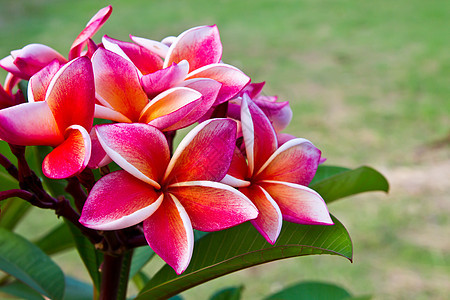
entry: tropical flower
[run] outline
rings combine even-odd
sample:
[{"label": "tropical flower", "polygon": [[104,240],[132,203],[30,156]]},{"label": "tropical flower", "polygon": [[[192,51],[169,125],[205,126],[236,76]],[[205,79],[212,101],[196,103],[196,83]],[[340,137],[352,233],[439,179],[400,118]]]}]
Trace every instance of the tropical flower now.
[{"label": "tropical flower", "polygon": [[240,120],[240,108],[243,95],[247,94],[250,99],[263,111],[273,126],[277,134],[286,128],[290,123],[293,114],[288,101],[281,102],[277,102],[278,98],[277,96],[272,96],[260,95],[265,82],[260,83],[252,83],[248,85],[239,93],[238,97],[233,98],[229,103],[227,115],[233,119]]},{"label": "tropical flower", "polygon": [[12,144],[28,146],[35,145],[47,145],[57,147],[45,157],[42,167],[45,176],[56,179],[70,177],[80,172],[85,168],[90,157],[91,149],[89,134],[93,121],[95,97],[92,67],[90,60],[85,57],[79,57],[60,68],[59,62],[55,61],[30,78],[29,89],[29,103],[25,103],[0,110],[0,139]]},{"label": "tropical flower", "polygon": [[[142,74],[141,82],[144,89],[150,98],[167,89],[176,86],[184,86],[183,81],[188,81],[193,79],[206,78],[213,79],[223,85],[216,101],[221,103],[230,99],[240,91],[250,80],[246,75],[236,68],[227,64],[221,63],[222,51],[222,46],[217,26],[200,26],[185,31],[176,38],[171,39],[170,45],[134,36],[130,36],[138,45],[112,39],[106,36],[102,39],[105,48],[114,52],[133,62]],[[145,61],[149,61],[148,57],[152,57],[151,61],[158,61],[161,66],[153,65],[158,67],[158,72],[147,72],[148,68],[143,68]]]},{"label": "tropical flower", "polygon": [[197,126],[184,138],[171,159],[167,142],[163,133],[153,126],[137,123],[130,124],[124,123],[99,125],[95,127],[99,141],[107,153],[123,170],[113,172],[101,178],[92,189],[82,211],[80,223],[90,228],[101,230],[113,230],[125,228],[143,222],[144,235],[151,248],[179,274],[187,268],[192,255],[194,239],[193,228],[203,231],[212,231],[221,230],[255,218],[258,210],[244,195],[234,188],[218,182],[224,177],[229,167],[235,145],[236,125],[234,121],[227,119],[215,119],[206,121]]},{"label": "tropical flower", "polygon": [[99,48],[92,57],[96,92],[96,96],[100,104],[96,105],[95,115],[99,118],[128,123],[134,122],[145,123],[152,125],[163,131],[176,130],[190,125],[197,121],[211,105],[220,89],[221,84],[210,79],[200,84],[192,83],[194,89],[189,86],[171,88],[159,94],[150,101],[141,86],[137,68],[129,61],[109,50]]},{"label": "tropical flower", "polygon": [[251,222],[270,244],[274,244],[280,232],[282,225],[282,220],[303,224],[316,224],[329,225],[333,224],[324,201],[318,193],[307,187],[314,176],[320,159],[321,153],[312,143],[305,139],[298,138],[289,140],[278,148],[275,130],[261,109],[252,101],[248,95],[244,93],[241,106],[241,121],[247,161],[238,148],[235,148],[233,160],[229,170],[222,182],[238,188],[244,194],[253,201],[259,212],[258,217]]}]

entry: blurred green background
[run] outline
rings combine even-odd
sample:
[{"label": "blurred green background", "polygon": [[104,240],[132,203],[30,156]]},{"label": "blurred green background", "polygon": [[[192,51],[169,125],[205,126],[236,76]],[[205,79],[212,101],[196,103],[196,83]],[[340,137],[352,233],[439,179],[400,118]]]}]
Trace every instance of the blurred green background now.
[{"label": "blurred green background", "polygon": [[[265,94],[277,94],[280,100],[289,100],[294,113],[292,122],[285,132],[309,139],[322,150],[328,164],[355,167],[366,164],[381,170],[391,183],[391,192],[387,195],[374,193],[355,197],[330,205],[329,210],[345,224],[353,239],[355,250],[353,265],[338,257],[305,257],[276,262],[232,274],[210,282],[183,294],[186,299],[205,299],[217,288],[245,283],[244,299],[259,299],[292,283],[304,280],[325,280],[341,285],[356,295],[374,294],[375,299],[446,299],[450,293],[450,146],[450,2],[445,0],[352,1],[284,0],[153,1],[143,0],[112,1],[0,0],[0,58],[29,43],[41,43],[51,46],[66,56],[73,40],[96,11],[109,4],[113,5],[113,14],[94,39],[98,42],[103,34],[126,41],[129,34],[160,40],[169,35],[177,35],[190,27],[207,24],[218,24],[224,48],[223,62],[235,65],[251,77],[254,82],[266,81]],[[56,219],[53,213],[34,210],[17,230],[27,236],[41,236]],[[63,264],[66,272],[82,278],[86,276],[73,251],[56,256],[56,261]],[[2,81],[7,72],[1,72]]]}]

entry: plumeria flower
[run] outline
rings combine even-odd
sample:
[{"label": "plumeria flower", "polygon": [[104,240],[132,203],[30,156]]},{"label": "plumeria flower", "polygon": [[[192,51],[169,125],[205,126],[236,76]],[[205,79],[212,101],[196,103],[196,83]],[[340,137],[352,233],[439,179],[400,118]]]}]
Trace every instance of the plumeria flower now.
[{"label": "plumeria flower", "polygon": [[29,102],[0,110],[0,139],[12,144],[25,146],[40,145],[52,146],[56,148],[46,156],[43,162],[42,168],[45,175],[51,178],[57,179],[70,177],[80,172],[85,168],[90,157],[91,149],[89,134],[93,121],[95,97],[92,66],[90,60],[85,57],[79,57],[60,68],[57,60],[30,78],[29,87]]},{"label": "plumeria flower", "polygon": [[[27,80],[32,76],[50,63],[55,60],[62,64],[66,64],[68,60],[62,55],[51,47],[41,44],[28,44],[24,48],[12,51],[10,55],[0,60],[0,66],[15,76],[19,78]],[[100,9],[91,19],[87,24],[84,30],[77,37],[71,47],[69,54],[69,61],[82,55],[82,50],[92,36],[96,33],[109,17],[112,11],[112,6],[107,6],[107,7]]]},{"label": "plumeria flower", "polygon": [[[222,46],[218,29],[214,26],[200,26],[185,31],[176,38],[165,39],[165,42],[158,42],[134,36],[130,36],[133,41],[139,45],[115,40],[104,36],[103,43],[105,48],[114,52],[134,63],[141,73],[141,82],[145,91],[150,98],[170,88],[178,86],[189,86],[192,82],[208,84],[204,79],[214,80],[220,83],[221,87],[215,101],[215,105],[225,102],[233,97],[243,89],[249,82],[250,78],[237,68],[227,64],[221,63],[222,51]],[[159,57],[162,65],[153,64],[158,67],[158,71],[148,72],[140,66],[146,65],[142,62],[159,61],[154,57]]]},{"label": "plumeria flower", "polygon": [[238,96],[230,101],[228,108],[228,116],[234,119],[240,120],[240,106],[243,94],[247,94],[252,101],[263,111],[272,124],[276,132],[278,133],[285,129],[290,123],[293,114],[288,101],[281,102],[277,102],[278,98],[277,96],[270,96],[260,95],[265,82],[259,83],[252,83],[248,85],[240,92]]},{"label": "plumeria flower", "polygon": [[153,126],[138,123],[128,124],[124,123],[96,125],[97,135],[106,152],[123,170],[113,172],[101,178],[92,189],[82,211],[80,222],[87,227],[99,230],[115,230],[125,228],[143,222],[144,235],[150,247],[180,275],[187,267],[192,255],[194,240],[192,228],[203,231],[215,231],[224,229],[255,218],[258,210],[241,192],[227,185],[218,182],[224,177],[229,167],[235,145],[236,123],[228,119],[215,119],[204,122],[196,127],[184,138],[171,159],[165,135]]},{"label": "plumeria flower", "polygon": [[199,82],[191,82],[187,86],[170,88],[159,94],[150,101],[147,95],[141,87],[138,71],[134,64],[111,51],[99,48],[92,57],[96,91],[96,96],[100,104],[96,106],[95,115],[99,118],[128,123],[134,122],[145,123],[152,125],[163,131],[171,131],[186,127],[196,122],[211,106],[221,88],[221,84],[211,79],[206,79]]},{"label": "plumeria flower", "polygon": [[233,160],[229,170],[222,182],[238,188],[255,204],[259,211],[258,219],[250,221],[269,243],[274,244],[278,237],[282,226],[282,220],[303,224],[314,224],[329,225],[333,224],[324,201],[318,193],[307,187],[314,176],[320,159],[321,153],[310,141],[301,138],[291,139],[278,148],[276,135],[272,125],[260,108],[250,99],[248,95],[244,93],[241,108],[241,120],[247,160],[236,147]]}]

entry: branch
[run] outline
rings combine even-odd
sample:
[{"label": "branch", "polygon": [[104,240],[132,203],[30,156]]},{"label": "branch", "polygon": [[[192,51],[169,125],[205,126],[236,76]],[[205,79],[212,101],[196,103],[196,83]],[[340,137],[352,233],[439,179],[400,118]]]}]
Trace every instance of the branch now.
[{"label": "branch", "polygon": [[67,178],[68,184],[65,188],[65,191],[69,193],[74,199],[76,207],[79,212],[81,212],[85,202],[87,198],[87,196],[85,192],[82,188],[80,184],[80,181],[75,177]]},{"label": "branch", "polygon": [[17,180],[19,180],[19,174],[18,170],[15,165],[10,162],[4,155],[0,154],[0,165],[2,165],[6,170],[9,174]]},{"label": "branch", "polygon": [[8,199],[13,197],[17,197],[22,199],[30,203],[36,201],[37,199],[35,195],[27,191],[19,189],[10,189],[12,190],[2,191],[0,193],[0,201]]}]

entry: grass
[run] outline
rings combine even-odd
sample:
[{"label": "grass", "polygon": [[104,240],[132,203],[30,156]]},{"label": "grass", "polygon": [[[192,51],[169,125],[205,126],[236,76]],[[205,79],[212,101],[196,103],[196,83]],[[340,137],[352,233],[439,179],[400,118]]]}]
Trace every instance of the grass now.
[{"label": "grass", "polygon": [[[450,155],[448,139],[450,132],[450,86],[448,82],[450,71],[450,42],[448,38],[448,14],[450,2],[434,0],[371,1],[288,1],[205,1],[157,1],[131,0],[126,3],[118,1],[64,1],[48,0],[32,1],[18,0],[12,1],[0,0],[0,58],[8,55],[9,51],[33,42],[46,43],[66,55],[73,40],[91,16],[101,7],[111,3],[114,8],[113,14],[95,40],[105,33],[120,39],[127,39],[128,33],[155,39],[178,34],[188,28],[203,24],[218,24],[224,47],[223,60],[242,69],[255,81],[266,81],[265,93],[278,95],[281,100],[289,100],[295,116],[286,132],[310,139],[322,150],[329,164],[356,167],[366,163],[383,170],[391,182],[392,190],[389,196],[373,194],[356,197],[331,205],[330,210],[344,222],[352,235],[355,247],[355,261],[352,265],[340,258],[321,256],[286,260],[239,272],[211,282],[187,292],[186,299],[204,299],[216,288],[246,282],[245,299],[258,299],[291,283],[302,280],[329,280],[341,284],[357,295],[374,294],[377,299],[445,299],[450,292],[449,207],[448,203]],[[34,213],[18,230],[25,234],[36,235],[46,230],[39,213]],[[62,262],[71,253],[56,258]],[[68,265],[71,272],[76,272],[77,267]]]}]

